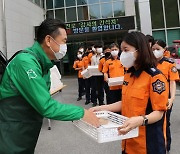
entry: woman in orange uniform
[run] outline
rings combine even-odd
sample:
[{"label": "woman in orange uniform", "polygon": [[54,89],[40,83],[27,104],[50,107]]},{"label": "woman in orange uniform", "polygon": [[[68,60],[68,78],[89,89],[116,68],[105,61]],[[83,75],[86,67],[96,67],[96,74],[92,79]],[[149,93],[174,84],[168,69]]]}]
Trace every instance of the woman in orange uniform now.
[{"label": "woman in orange uniform", "polygon": [[[111,55],[111,51],[109,47],[109,45],[105,45],[103,49],[104,55],[104,56],[100,58],[98,68],[101,73],[102,71],[106,61],[108,60]],[[104,85],[103,83],[105,94],[106,92],[106,103],[109,102],[110,102],[110,95],[108,83],[105,81],[104,80]]]},{"label": "woman in orange uniform", "polygon": [[176,80],[179,80],[179,75],[177,70],[176,65],[172,60],[165,57],[164,54],[164,53],[166,49],[166,43],[162,40],[156,40],[155,43],[152,48],[153,50],[153,52],[158,61],[158,63],[157,68],[166,76],[169,86],[169,95],[168,104],[167,108],[168,108],[166,115],[167,127],[166,126],[167,144],[167,151],[170,151],[171,143],[170,123],[170,114],[171,116],[173,102],[175,98],[176,88]]},{"label": "woman in orange uniform", "polygon": [[168,88],[166,79],[162,73],[155,67],[157,63],[156,59],[153,54],[151,50],[145,35],[139,32],[131,32],[126,35],[122,41],[121,46],[122,52],[120,57],[121,63],[125,66],[123,67],[129,68],[127,72],[124,77],[124,83],[122,89],[122,101],[121,101],[108,105],[93,108],[89,109],[93,111],[103,110],[107,110],[115,112],[121,111],[122,115],[130,118],[120,127],[118,129],[119,134],[125,134],[134,128],[139,127],[139,136],[135,138],[128,139],[122,140],[122,146],[123,154],[166,154],[165,139],[165,135],[163,131],[164,125],[164,117],[166,109],[166,105],[168,100]]},{"label": "woman in orange uniform", "polygon": [[77,101],[81,100],[83,95],[85,85],[84,80],[81,74],[82,70],[84,69],[84,65],[82,59],[82,53],[80,52],[77,53],[77,58],[74,63],[73,68],[78,71],[78,96]]},{"label": "woman in orange uniform", "polygon": [[[108,82],[108,78],[112,78],[117,77],[124,76],[124,68],[121,63],[118,56],[119,51],[119,47],[118,44],[114,43],[110,45],[111,52],[111,56],[105,63],[103,68],[104,78],[105,81]],[[110,86],[110,88],[108,89],[110,89],[109,93],[110,97],[109,102],[107,102],[107,104],[111,104],[121,100],[122,88],[123,87],[119,85],[117,86]]]}]

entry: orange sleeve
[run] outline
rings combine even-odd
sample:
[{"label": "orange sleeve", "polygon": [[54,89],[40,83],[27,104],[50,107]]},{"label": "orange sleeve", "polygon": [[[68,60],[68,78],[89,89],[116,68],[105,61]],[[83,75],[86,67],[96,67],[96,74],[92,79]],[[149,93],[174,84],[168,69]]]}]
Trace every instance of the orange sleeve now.
[{"label": "orange sleeve", "polygon": [[169,73],[168,71],[169,77],[168,76],[169,80],[173,81],[178,80],[179,80],[179,75],[178,71],[176,67],[176,64],[175,63],[171,64],[170,63]]},{"label": "orange sleeve", "polygon": [[107,73],[109,69],[109,65],[108,61],[106,61],[103,68],[102,72],[105,73]]},{"label": "orange sleeve", "polygon": [[153,111],[166,111],[167,107],[168,97],[169,92],[168,87],[168,83],[164,75],[163,74],[159,74],[157,75],[156,75],[151,78],[150,93],[150,98],[152,106]]},{"label": "orange sleeve", "polygon": [[100,59],[98,67],[99,71],[102,72],[104,63],[104,59],[102,59],[104,58]]},{"label": "orange sleeve", "polygon": [[83,62],[83,67],[86,68],[87,68],[89,63],[88,58],[86,55],[82,60]]},{"label": "orange sleeve", "polygon": [[74,69],[77,68],[77,61],[74,61],[73,67]]},{"label": "orange sleeve", "polygon": [[170,51],[167,50],[165,51],[163,56],[169,58],[170,58]]}]

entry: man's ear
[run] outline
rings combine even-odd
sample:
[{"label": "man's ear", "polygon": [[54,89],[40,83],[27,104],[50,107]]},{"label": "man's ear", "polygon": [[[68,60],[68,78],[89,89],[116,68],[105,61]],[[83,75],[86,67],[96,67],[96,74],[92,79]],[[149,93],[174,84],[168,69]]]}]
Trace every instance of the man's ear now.
[{"label": "man's ear", "polygon": [[44,40],[45,44],[49,47],[50,47],[50,42],[51,40],[49,35],[47,35]]}]

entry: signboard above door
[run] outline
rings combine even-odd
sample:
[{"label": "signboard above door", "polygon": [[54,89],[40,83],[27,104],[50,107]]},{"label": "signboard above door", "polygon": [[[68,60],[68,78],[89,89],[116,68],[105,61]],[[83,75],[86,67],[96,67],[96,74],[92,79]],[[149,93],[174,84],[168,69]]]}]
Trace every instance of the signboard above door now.
[{"label": "signboard above door", "polygon": [[67,23],[66,22],[67,30],[68,35],[74,35],[81,34],[92,33],[107,32],[121,30],[126,30],[135,29],[135,25],[134,16],[128,16],[124,17],[112,18],[103,19],[93,20],[83,21]]}]

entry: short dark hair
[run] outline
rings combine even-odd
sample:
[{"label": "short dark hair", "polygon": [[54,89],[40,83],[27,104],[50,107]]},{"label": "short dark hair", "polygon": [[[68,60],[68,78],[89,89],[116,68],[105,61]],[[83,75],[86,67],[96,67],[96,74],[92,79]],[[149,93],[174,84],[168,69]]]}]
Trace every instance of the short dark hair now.
[{"label": "short dark hair", "polygon": [[112,43],[111,45],[110,43],[110,47],[109,45],[110,49],[114,47],[120,48],[118,47],[120,46],[116,43]]},{"label": "short dark hair", "polygon": [[101,42],[99,42],[95,44],[94,47],[95,48],[102,48],[103,46]]},{"label": "short dark hair", "polygon": [[163,40],[159,39],[157,40],[155,40],[155,44],[157,44],[163,48],[167,47],[166,46],[166,44]]},{"label": "short dark hair", "polygon": [[136,59],[135,64],[136,64],[138,69],[144,69],[154,67],[157,65],[157,61],[149,45],[149,43],[146,38],[144,34],[140,32],[130,32],[132,33],[128,33],[123,39],[123,41],[132,46],[135,47],[138,53],[138,55]]},{"label": "short dark hair", "polygon": [[103,48],[103,51],[107,50],[105,49],[110,49],[109,45],[105,45]]},{"label": "short dark hair", "polygon": [[148,42],[152,44],[151,47],[155,44],[154,37],[150,35],[146,35],[146,38]]},{"label": "short dark hair", "polygon": [[53,37],[54,38],[60,34],[59,29],[60,28],[62,28],[66,30],[66,26],[64,22],[60,20],[56,19],[45,19],[40,25],[37,30],[37,41],[40,43],[42,43],[47,35],[49,35]]}]

